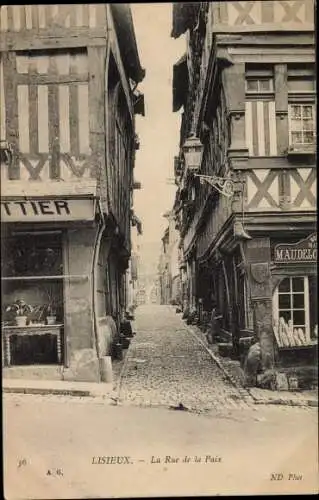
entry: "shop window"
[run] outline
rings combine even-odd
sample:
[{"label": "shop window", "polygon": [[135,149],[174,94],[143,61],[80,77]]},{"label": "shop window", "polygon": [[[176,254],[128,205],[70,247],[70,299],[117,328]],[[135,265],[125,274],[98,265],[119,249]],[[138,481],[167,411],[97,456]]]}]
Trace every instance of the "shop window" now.
[{"label": "shop window", "polygon": [[273,309],[274,331],[280,347],[295,347],[303,345],[309,345],[312,341],[316,339],[317,331],[317,312],[315,309],[309,293],[313,286],[313,279],[306,276],[300,277],[287,277],[282,280],[276,289],[273,298]]},{"label": "shop window", "polygon": [[[4,334],[10,334],[10,346],[11,364],[57,363],[63,361],[61,357],[63,338],[62,334],[64,318],[63,291],[62,236],[60,232],[23,233],[18,232],[8,234],[2,240],[2,320],[4,328]],[[56,333],[57,329],[61,332],[58,341]],[[55,331],[54,335],[50,333],[50,329]]]}]

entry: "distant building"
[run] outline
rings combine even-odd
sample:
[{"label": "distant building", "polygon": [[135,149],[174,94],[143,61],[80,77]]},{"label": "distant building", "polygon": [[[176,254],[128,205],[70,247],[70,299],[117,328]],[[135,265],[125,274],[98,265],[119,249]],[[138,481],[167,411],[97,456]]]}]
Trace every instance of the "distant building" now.
[{"label": "distant building", "polygon": [[180,242],[179,234],[174,224],[176,224],[174,211],[169,211],[164,214],[164,217],[168,219],[169,225],[165,231],[162,240],[162,251],[160,257],[158,269],[159,269],[159,276],[161,291],[161,304],[180,304],[182,299],[180,269],[179,241]]}]

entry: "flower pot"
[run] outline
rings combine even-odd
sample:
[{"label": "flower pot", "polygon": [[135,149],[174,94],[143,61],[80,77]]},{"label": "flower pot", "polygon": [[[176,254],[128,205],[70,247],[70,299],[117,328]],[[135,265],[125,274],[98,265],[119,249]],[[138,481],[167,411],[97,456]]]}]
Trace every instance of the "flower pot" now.
[{"label": "flower pot", "polygon": [[16,316],[16,322],[17,326],[21,327],[26,326],[27,320],[27,316]]},{"label": "flower pot", "polygon": [[56,316],[54,315],[49,315],[51,316],[47,316],[46,321],[47,319],[47,324],[50,325],[54,325],[56,322]]}]

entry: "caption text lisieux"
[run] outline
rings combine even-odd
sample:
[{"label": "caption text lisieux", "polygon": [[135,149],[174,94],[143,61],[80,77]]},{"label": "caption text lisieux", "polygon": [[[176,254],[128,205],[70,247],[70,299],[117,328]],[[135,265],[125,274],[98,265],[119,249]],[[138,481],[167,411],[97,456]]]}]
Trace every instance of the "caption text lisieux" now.
[{"label": "caption text lisieux", "polygon": [[170,455],[162,456],[152,456],[147,459],[139,459],[135,460],[130,456],[92,456],[92,464],[95,465],[125,465],[133,464],[137,462],[141,462],[153,464],[165,464],[200,463],[204,463],[208,464],[217,463],[221,463],[223,459],[219,456],[211,455],[207,454],[202,456],[198,455],[190,456],[186,455],[182,456],[174,456]]}]

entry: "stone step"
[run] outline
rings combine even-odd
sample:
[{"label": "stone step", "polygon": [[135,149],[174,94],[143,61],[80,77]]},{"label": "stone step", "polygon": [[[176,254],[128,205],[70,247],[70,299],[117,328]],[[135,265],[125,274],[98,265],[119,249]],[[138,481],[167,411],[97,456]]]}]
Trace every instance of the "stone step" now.
[{"label": "stone step", "polygon": [[3,368],[2,376],[3,378],[35,380],[63,380],[63,365],[31,365],[29,366],[12,366]]}]

